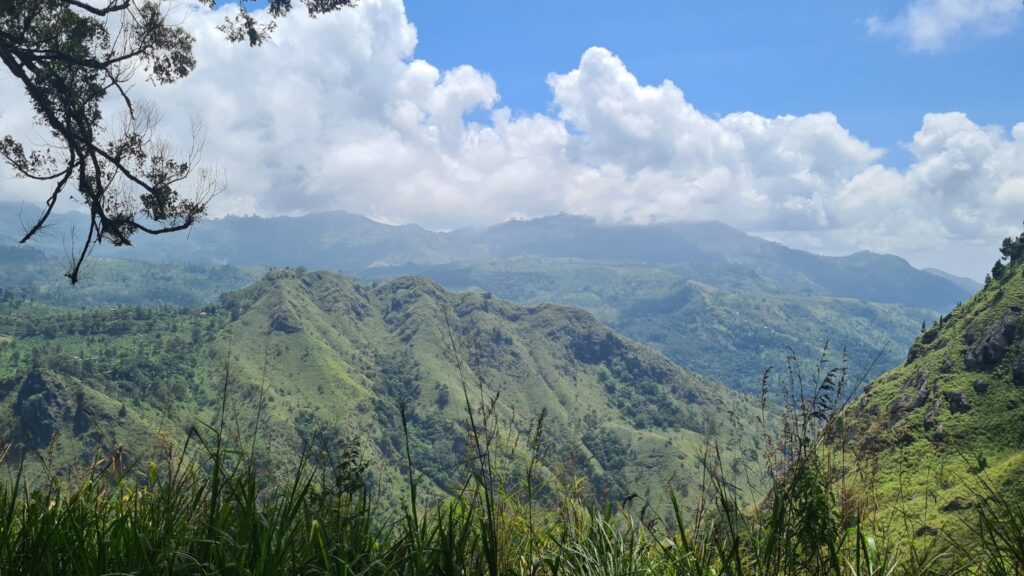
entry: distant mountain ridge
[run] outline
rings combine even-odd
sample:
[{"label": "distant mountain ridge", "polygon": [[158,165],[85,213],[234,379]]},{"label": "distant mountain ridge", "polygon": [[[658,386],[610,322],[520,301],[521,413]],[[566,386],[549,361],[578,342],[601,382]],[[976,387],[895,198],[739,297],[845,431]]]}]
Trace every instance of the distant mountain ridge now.
[{"label": "distant mountain ridge", "polygon": [[972,293],[972,294],[982,289],[984,285],[970,278],[959,276],[934,268],[924,268],[923,271],[928,272],[935,275],[950,281],[968,291]]},{"label": "distant mountain ridge", "polygon": [[[415,225],[393,226],[344,212],[327,212],[298,217],[229,217],[205,221],[188,233],[151,238],[140,235],[130,257],[152,261],[194,261],[243,266],[285,267],[298,266],[360,274],[372,269],[391,266],[448,264],[489,258],[524,256],[563,257],[600,261],[698,265],[731,264],[745,268],[788,291],[827,295],[945,311],[972,294],[971,285],[947,275],[916,269],[900,257],[863,252],[841,257],[820,256],[752,236],[719,222],[686,222],[639,225],[602,224],[590,218],[563,214],[529,220],[515,220],[485,228],[462,229],[451,232],[433,232]],[[12,242],[21,229],[20,205],[4,204],[0,206],[0,242]],[[36,240],[35,246],[52,254],[65,254],[63,242],[56,234]],[[53,229],[82,228],[81,215],[63,214],[56,217]],[[126,250],[102,249],[97,254],[124,258]]]}]

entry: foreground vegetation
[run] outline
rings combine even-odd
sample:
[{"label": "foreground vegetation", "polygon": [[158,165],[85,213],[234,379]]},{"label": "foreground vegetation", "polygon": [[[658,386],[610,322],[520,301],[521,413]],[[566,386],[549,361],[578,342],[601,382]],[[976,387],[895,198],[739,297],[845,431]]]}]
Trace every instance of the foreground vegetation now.
[{"label": "foreground vegetation", "polygon": [[824,359],[807,383],[794,362],[786,379],[790,398],[779,434],[765,434],[764,470],[744,470],[744,474],[765,474],[772,486],[761,506],[745,507],[736,499],[742,480],[724,469],[713,442],[703,450],[703,479],[698,507],[687,512],[673,495],[673,514],[661,518],[636,494],[616,503],[598,504],[583,479],[542,473],[551,466],[543,411],[524,438],[502,423],[494,401],[475,403],[465,382],[462,386],[466,418],[467,454],[461,479],[448,497],[433,500],[418,493],[422,482],[409,441],[405,403],[398,404],[405,443],[406,498],[398,509],[377,500],[375,487],[367,483],[367,465],[356,446],[335,450],[320,436],[307,446],[298,466],[286,471],[269,466],[259,455],[258,434],[247,437],[233,432],[226,399],[231,380],[227,373],[216,420],[191,430],[183,446],[166,439],[159,458],[139,465],[118,451],[97,459],[81,479],[71,481],[55,476],[45,485],[27,486],[19,473],[0,485],[0,572],[7,574],[497,574],[865,575],[987,574],[1020,576],[1024,562],[1024,508],[1004,498],[980,477],[967,487],[980,495],[973,521],[948,532],[910,540],[890,531],[845,492],[839,468],[845,455],[824,448],[834,437],[849,392],[844,368],[826,368]]}]

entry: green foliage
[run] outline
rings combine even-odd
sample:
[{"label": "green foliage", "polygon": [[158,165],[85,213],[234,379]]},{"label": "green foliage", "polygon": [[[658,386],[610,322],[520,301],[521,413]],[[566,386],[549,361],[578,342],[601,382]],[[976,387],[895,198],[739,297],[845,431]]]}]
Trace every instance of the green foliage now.
[{"label": "green foliage", "polygon": [[[205,213],[206,203],[218,187],[202,174],[193,174],[200,143],[194,142],[193,152],[177,159],[170,152],[172,148],[152,134],[157,118],[150,105],[133,105],[128,95],[131,78],[140,67],[154,84],[170,84],[188,75],[196,65],[192,50],[194,38],[179,25],[169,22],[165,10],[155,2],[110,2],[102,6],[57,0],[13,0],[0,6],[0,60],[22,87],[36,114],[37,123],[46,128],[53,141],[34,150],[8,134],[0,140],[0,155],[17,176],[46,182],[52,187],[45,208],[20,241],[28,241],[43,228],[57,200],[73,186],[78,198],[89,207],[90,217],[85,239],[66,274],[74,284],[90,247],[104,240],[116,246],[130,245],[132,236],[139,231],[154,234],[185,229]],[[104,123],[102,104],[110,93],[119,95],[126,105],[126,118],[122,123]],[[185,196],[184,187],[190,186],[196,195]]]},{"label": "green foliage", "polygon": [[1002,260],[997,260],[993,266],[990,274],[992,280],[1000,280],[1003,276],[1006,271],[1007,267]]},{"label": "green foliage", "polygon": [[859,373],[879,374],[898,365],[917,334],[920,322],[939,316],[939,312],[895,304],[879,304],[817,294],[792,294],[741,267],[709,264],[691,267],[593,262],[537,258],[518,258],[413,269],[451,289],[487,291],[505,299],[526,303],[556,303],[583,308],[624,335],[656,347],[680,365],[724,383],[734,389],[757,394],[765,366],[785,367],[790,350],[805,358],[813,357],[826,341],[839,350],[845,347],[851,367]]},{"label": "green foliage", "polygon": [[[289,469],[265,466],[256,455],[260,429],[235,440],[228,434],[227,395],[221,398],[219,416],[191,431],[183,444],[165,443],[160,458],[135,466],[119,452],[96,461],[79,481],[55,479],[28,487],[19,472],[0,485],[0,562],[5,574],[201,574],[518,575],[641,574],[652,576],[843,576],[1018,575],[1024,553],[1024,515],[1021,508],[995,491],[983,487],[984,506],[975,514],[979,528],[956,540],[916,541],[873,529],[859,513],[844,516],[838,498],[834,457],[815,449],[837,427],[844,380],[841,369],[819,371],[787,413],[776,456],[766,469],[773,482],[764,505],[744,510],[733,494],[736,480],[725,475],[719,451],[710,443],[702,455],[703,482],[697,516],[689,517],[673,495],[671,521],[662,521],[634,494],[620,506],[592,504],[571,476],[518,474],[517,462],[547,460],[543,419],[539,420],[525,446],[514,441],[515,433],[496,418],[473,419],[474,408],[466,409],[486,458],[465,464],[469,480],[450,496],[423,506],[414,473],[406,483],[407,499],[396,516],[376,497],[357,444],[334,452],[321,439]],[[228,391],[231,377],[225,373],[221,388]],[[805,384],[800,376],[791,376],[788,383]]]},{"label": "green foliage", "polygon": [[1006,259],[1012,264],[1017,264],[1024,255],[1024,233],[1016,238],[1010,237],[1005,238],[1001,244],[1000,251],[1004,259]]},{"label": "green foliage", "polygon": [[[852,406],[846,418],[846,441],[857,448],[861,465],[850,471],[849,480],[860,490],[874,492],[878,506],[897,518],[907,534],[931,532],[938,527],[961,532],[976,524],[964,519],[985,506],[983,491],[967,486],[982,483],[1011,503],[1024,498],[1024,345],[1024,283],[1019,264],[1011,260],[985,288],[920,334],[910,349],[905,364],[868,385],[866,393]],[[1009,238],[1003,245],[1011,256],[1017,248],[1017,241]]]},{"label": "green foliage", "polygon": [[[552,460],[537,470],[550,475],[549,465],[573,470],[610,498],[624,497],[629,489],[658,495],[660,487],[698,484],[697,448],[711,432],[728,441],[729,461],[752,461],[750,425],[758,409],[752,401],[678,367],[659,354],[620,337],[584,312],[555,306],[518,306],[479,294],[453,294],[424,279],[403,278],[369,289],[339,275],[278,270],[244,290],[224,295],[221,303],[197,309],[124,307],[70,311],[16,298],[0,306],[0,374],[6,394],[0,394],[0,414],[5,438],[19,449],[32,446],[21,433],[26,419],[17,394],[30,381],[65,381],[84,390],[84,401],[39,406],[55,415],[53,430],[42,442],[44,448],[55,433],[60,447],[44,465],[32,463],[29,472],[38,477],[47,468],[67,471],[92,455],[129,445],[135,458],[149,457],[146,435],[161,431],[175,439],[198,418],[214,419],[222,365],[228,361],[235,376],[229,389],[232,409],[240,420],[256,421],[275,439],[259,457],[281,465],[291,464],[315,436],[337,444],[355,436],[363,440],[377,480],[394,501],[408,467],[408,453],[417,454],[420,494],[447,494],[460,484],[455,472],[471,453],[463,415],[467,397],[459,381],[469,382],[469,402],[476,410],[490,405],[525,436],[530,418],[546,410]],[[615,436],[617,444],[593,443],[587,434],[599,426]],[[655,498],[657,507],[668,509],[667,497]],[[85,414],[102,415],[93,422]]]},{"label": "green foliage", "polygon": [[182,263],[156,264],[126,260],[92,258],[83,269],[78,285],[70,286],[61,276],[67,262],[45,256],[41,251],[31,248],[0,245],[0,275],[4,289],[37,302],[70,307],[95,306],[142,306],[157,307],[162,305],[195,306],[216,302],[221,293],[243,287],[261,277],[263,270],[208,264]]},{"label": "green foliage", "polygon": [[986,286],[993,280],[1002,280],[1010,268],[1018,264],[1024,257],[1024,232],[1021,235],[1015,238],[1013,236],[1004,238],[1000,248],[1001,258],[995,262],[990,274],[986,277]]},{"label": "green foliage", "polygon": [[[58,199],[72,192],[88,209],[87,229],[66,274],[76,284],[86,257],[96,245],[130,246],[139,231],[154,236],[187,229],[206,214],[207,202],[224,187],[214,171],[197,166],[203,146],[200,125],[193,125],[191,145],[176,146],[158,137],[154,130],[160,116],[150,102],[132,102],[132,81],[141,70],[152,84],[169,85],[188,76],[197,65],[193,50],[194,39],[171,8],[194,9],[189,3],[112,0],[96,3],[73,0],[9,0],[0,5],[0,61],[23,90],[48,138],[27,144],[10,135],[0,138],[0,156],[18,177],[46,183],[50,188],[44,208],[18,240],[26,243],[46,227]],[[230,41],[262,44],[278,19],[290,11],[293,0],[271,0],[268,7],[270,22],[259,22],[239,3],[239,10],[219,27]],[[354,0],[302,0],[311,16],[333,12],[352,5]],[[104,112],[117,102],[124,105],[119,120],[105,121]],[[216,0],[203,0],[199,3],[214,8]],[[174,153],[178,147],[188,152]]]}]

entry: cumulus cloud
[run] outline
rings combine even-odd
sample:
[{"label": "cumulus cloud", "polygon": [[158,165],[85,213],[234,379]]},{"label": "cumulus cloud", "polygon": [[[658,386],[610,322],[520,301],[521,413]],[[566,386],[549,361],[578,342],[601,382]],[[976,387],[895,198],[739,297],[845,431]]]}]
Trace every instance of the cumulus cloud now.
[{"label": "cumulus cloud", "polygon": [[[922,255],[924,264],[955,247],[973,243],[991,250],[994,239],[1015,229],[1024,206],[1024,123],[1007,130],[979,125],[960,113],[928,114],[909,146],[915,162],[903,171],[883,165],[884,151],[852,135],[831,112],[769,118],[745,111],[712,118],[693,106],[674,82],[643,86],[619,58],[604,48],[589,48],[572,71],[548,75],[552,104],[550,113],[522,114],[502,107],[497,82],[486,73],[465,65],[445,71],[415,57],[417,34],[400,0],[364,0],[359,7],[311,20],[297,12],[282,21],[271,43],[257,49],[226,43],[216,28],[228,8],[191,12],[186,23],[197,37],[198,69],[186,80],[168,87],[137,86],[135,96],[157,101],[169,136],[186,140],[191,117],[202,118],[208,127],[206,161],[223,169],[230,188],[211,206],[215,214],[239,213],[271,215],[342,209],[390,222],[416,222],[432,228],[448,228],[563,212],[588,214],[605,221],[634,222],[716,219],[802,247],[837,252],[867,249]],[[0,133],[32,135],[31,114],[14,82],[0,75],[0,102],[11,103],[0,118]],[[42,197],[42,191],[0,174],[0,199]]]},{"label": "cumulus cloud", "polygon": [[901,37],[907,40],[911,50],[933,52],[942,50],[949,39],[964,33],[971,33],[983,35],[996,35],[1008,32],[1019,23],[1024,7],[1019,0],[913,0],[900,15],[888,20],[877,16],[868,19],[867,26],[870,33]]}]

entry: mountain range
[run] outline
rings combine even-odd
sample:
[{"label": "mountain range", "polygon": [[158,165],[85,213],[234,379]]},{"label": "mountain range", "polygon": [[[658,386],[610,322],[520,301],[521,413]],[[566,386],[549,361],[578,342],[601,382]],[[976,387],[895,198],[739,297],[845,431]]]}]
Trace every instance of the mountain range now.
[{"label": "mountain range", "polygon": [[[533,256],[613,262],[634,262],[692,267],[717,266],[752,272],[784,290],[945,310],[966,298],[980,286],[967,279],[916,269],[900,257],[863,252],[841,257],[820,256],[752,236],[719,222],[684,222],[642,225],[603,224],[589,218],[564,214],[530,220],[515,220],[484,228],[472,228],[436,233],[415,225],[393,226],[343,212],[327,212],[298,217],[229,217],[204,221],[187,233],[156,238],[139,235],[128,255],[125,250],[101,249],[96,255],[152,261],[181,261],[269,267],[308,267],[357,275],[385,266],[427,265],[519,256]],[[34,241],[35,246],[52,255],[64,256],[70,231],[84,228],[83,214],[65,213],[54,216],[50,234]],[[3,203],[0,208],[0,243],[11,243],[19,238],[31,208]]]},{"label": "mountain range", "polygon": [[[163,246],[141,242],[134,262],[97,256],[93,288],[52,291],[46,277],[57,269],[51,237],[35,248],[0,247],[0,267],[8,280],[0,294],[0,427],[13,447],[45,464],[36,470],[72,470],[121,445],[141,459],[166,442],[180,442],[196,422],[213,422],[223,399],[240,439],[259,433],[263,465],[272,470],[314,444],[357,445],[370,461],[373,480],[391,492],[409,472],[405,458],[414,454],[413,469],[429,492],[440,495],[459,482],[460,463],[468,457],[466,410],[501,425],[509,438],[523,438],[544,414],[548,475],[580,474],[605,499],[637,493],[655,504],[667,485],[685,497],[703,474],[702,448],[710,437],[722,447],[723,464],[737,474],[758,460],[763,419],[774,421],[773,409],[733,390],[756,391],[756,370],[786,363],[786,356],[811,356],[819,340],[843,340],[850,363],[892,370],[872,382],[844,413],[837,442],[857,455],[856,465],[843,472],[891,518],[897,508],[911,530],[927,536],[980,503],[968,477],[1024,499],[1024,327],[1024,269],[1017,260],[973,296],[971,282],[937,271],[916,270],[897,257],[862,253],[835,258],[800,252],[712,223],[628,227],[565,216],[445,233],[385,225],[350,215],[329,214],[297,219],[233,218],[211,221],[208,231]],[[297,249],[267,239],[286,230],[311,244],[300,263],[357,263],[361,278],[299,268],[264,270]],[[120,294],[109,287],[138,286]]]}]

